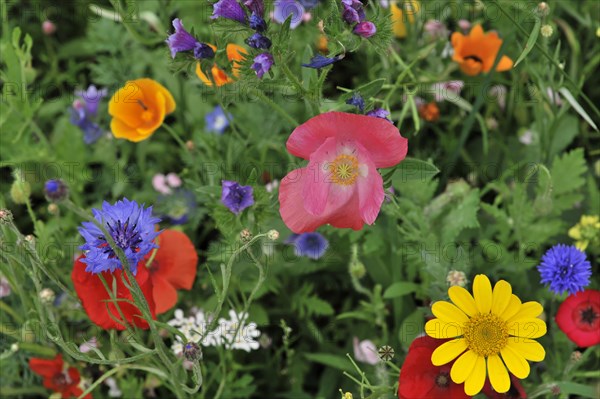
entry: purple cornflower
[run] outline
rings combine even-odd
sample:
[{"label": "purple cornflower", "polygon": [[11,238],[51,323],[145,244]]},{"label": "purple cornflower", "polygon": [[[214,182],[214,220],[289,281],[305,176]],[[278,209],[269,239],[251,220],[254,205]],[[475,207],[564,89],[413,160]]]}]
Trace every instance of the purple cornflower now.
[{"label": "purple cornflower", "polygon": [[235,0],[219,0],[217,3],[213,4],[213,13],[210,19],[215,19],[220,17],[233,20],[238,22],[242,24],[246,24],[246,15],[244,10],[240,4]]},{"label": "purple cornflower", "polygon": [[359,93],[353,93],[352,97],[346,101],[346,104],[355,106],[359,109],[361,113],[364,112],[365,103],[363,98],[362,97]]},{"label": "purple cornflower", "polygon": [[320,233],[314,232],[308,232],[310,233],[295,234],[291,235],[285,242],[294,245],[295,249],[295,254],[298,256],[304,256],[315,260],[321,258],[327,250],[329,243]]},{"label": "purple cornflower", "polygon": [[259,33],[254,33],[252,36],[247,39],[246,38],[246,43],[251,47],[257,49],[267,49],[271,47],[271,40]]},{"label": "purple cornflower", "polygon": [[361,21],[363,22],[359,22],[354,28],[352,32],[362,37],[367,38],[371,37],[375,34],[377,30],[375,24],[369,21]]},{"label": "purple cornflower", "polygon": [[222,193],[221,202],[232,212],[237,215],[243,210],[254,204],[253,189],[251,186],[240,186],[238,182],[222,180]]},{"label": "purple cornflower", "polygon": [[306,64],[302,64],[303,67],[306,67],[318,69],[325,67],[334,63],[344,58],[344,54],[342,54],[329,58],[321,55],[317,55],[311,58],[310,62]]},{"label": "purple cornflower", "polygon": [[[161,220],[152,215],[152,207],[144,208],[144,204],[140,205],[136,202],[125,198],[112,205],[104,200],[101,210],[91,209],[97,222],[101,224],[110,235],[116,246],[123,250],[132,272],[136,275],[138,263],[153,249],[158,247],[153,241],[161,232],[155,230],[155,225]],[[87,243],[78,248],[86,251],[85,257],[80,260],[87,264],[86,271],[95,274],[107,271],[113,272],[117,269],[122,269],[123,265],[114,251],[110,246],[104,233],[94,222],[84,222],[78,230]]]},{"label": "purple cornflower", "polygon": [[175,29],[175,33],[171,34],[166,41],[170,49],[173,60],[178,52],[190,51],[193,50],[195,59],[213,58],[215,54],[213,49],[205,43],[202,43],[197,40],[188,32],[184,28],[182,22],[178,17],[172,21],[172,24]]},{"label": "purple cornflower", "polygon": [[[253,14],[261,18],[264,14],[264,1],[262,0],[245,0],[243,3],[252,13]],[[254,29],[256,28],[251,28]]]},{"label": "purple cornflower", "polygon": [[562,244],[558,244],[549,249],[542,258],[542,262],[537,268],[540,273],[542,284],[548,284],[551,291],[558,295],[567,292],[572,295],[579,291],[583,291],[586,286],[590,284],[590,278],[592,274],[590,262],[586,258],[585,253],[573,246],[569,246]]},{"label": "purple cornflower", "polygon": [[249,20],[249,24],[250,28],[258,32],[262,32],[266,30],[267,26],[265,20],[260,16],[254,12],[252,12],[252,13]]},{"label": "purple cornflower", "polygon": [[366,18],[366,15],[363,8],[363,4],[357,0],[342,0],[342,4],[343,8],[342,15],[343,19],[349,24],[352,25],[358,23],[362,21]]},{"label": "purple cornflower", "polygon": [[282,24],[291,16],[290,28],[294,29],[302,22],[305,11],[303,6],[298,2],[294,0],[276,0],[274,7],[274,11],[273,18],[277,23]]},{"label": "purple cornflower", "polygon": [[366,113],[367,116],[369,116],[384,119],[389,121],[392,122],[389,118],[386,117],[390,115],[388,111],[381,108],[376,108]]},{"label": "purple cornflower", "polygon": [[63,180],[59,179],[52,179],[45,182],[44,189],[44,193],[47,199],[51,201],[58,201],[62,200],[66,198],[68,194],[68,189],[66,185]]},{"label": "purple cornflower", "polygon": [[225,113],[221,106],[217,105],[212,112],[208,113],[205,117],[205,121],[206,131],[219,134],[222,134],[229,125],[229,121],[232,117],[230,113]]},{"label": "purple cornflower", "polygon": [[269,53],[264,52],[258,55],[254,58],[254,62],[251,67],[257,74],[258,78],[262,79],[263,75],[270,70],[274,62],[273,56]]}]

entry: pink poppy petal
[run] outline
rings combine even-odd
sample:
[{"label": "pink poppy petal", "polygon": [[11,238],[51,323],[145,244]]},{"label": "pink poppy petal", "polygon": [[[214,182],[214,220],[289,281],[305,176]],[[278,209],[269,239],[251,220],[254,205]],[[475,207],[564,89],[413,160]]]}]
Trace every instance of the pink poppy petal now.
[{"label": "pink poppy petal", "polygon": [[357,145],[359,156],[359,161],[361,165],[361,171],[366,176],[360,175],[357,180],[360,214],[365,223],[371,225],[377,217],[385,197],[383,185],[383,180],[365,149],[361,145]]},{"label": "pink poppy petal", "polygon": [[304,179],[302,195],[305,210],[309,213],[316,216],[322,215],[327,205],[331,185],[328,168],[328,166],[336,155],[337,145],[335,138],[330,137],[326,140],[315,152],[311,154],[309,163],[305,169],[308,175]]}]

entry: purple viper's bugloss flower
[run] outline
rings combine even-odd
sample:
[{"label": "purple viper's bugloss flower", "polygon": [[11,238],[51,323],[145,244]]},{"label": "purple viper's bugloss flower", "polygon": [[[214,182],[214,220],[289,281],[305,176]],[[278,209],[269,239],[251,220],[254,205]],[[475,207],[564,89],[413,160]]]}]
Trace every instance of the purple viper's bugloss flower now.
[{"label": "purple viper's bugloss flower", "polygon": [[217,3],[213,4],[213,13],[210,19],[223,18],[230,19],[238,22],[242,24],[246,24],[246,15],[241,5],[235,0],[219,0]]},{"label": "purple viper's bugloss flower", "polygon": [[357,0],[342,0],[342,8],[343,6],[342,17],[345,22],[351,25],[358,23],[362,21],[366,18],[366,15],[363,8],[363,4]]},{"label": "purple viper's bugloss flower", "polygon": [[240,186],[240,184],[234,181],[230,181],[222,180],[222,193],[221,202],[232,212],[237,215],[243,210],[254,204],[253,189],[251,186]]},{"label": "purple viper's bugloss flower", "polygon": [[[132,272],[136,275],[138,263],[153,249],[158,247],[153,241],[161,232],[156,230],[155,226],[160,220],[152,215],[152,207],[145,208],[144,204],[140,205],[125,198],[112,205],[104,200],[101,210],[92,209],[93,216],[98,223],[102,225],[111,237],[115,245],[123,251]],[[86,251],[85,256],[80,261],[87,264],[86,271],[95,274],[107,271],[113,272],[117,269],[122,269],[123,265],[115,252],[111,247],[103,231],[94,222],[84,222],[78,230],[86,242],[80,249]]]},{"label": "purple viper's bugloss flower", "polygon": [[257,49],[267,49],[271,47],[271,40],[268,38],[259,33],[254,33],[252,36],[247,39],[246,38],[246,43],[251,47]]},{"label": "purple viper's bugloss flower", "polygon": [[376,108],[366,113],[367,116],[369,116],[387,120],[391,122],[393,122],[391,120],[386,117],[390,115],[388,111],[381,108]]},{"label": "purple viper's bugloss flower", "polygon": [[330,58],[321,55],[317,55],[311,58],[310,62],[306,64],[302,64],[303,68],[304,67],[319,69],[325,67],[334,63],[344,58],[344,54],[341,54]]},{"label": "purple viper's bugloss flower", "polygon": [[[251,12],[257,16],[261,17],[264,16],[264,1],[262,0],[245,0],[243,3]],[[254,29],[256,28],[251,28]]]},{"label": "purple viper's bugloss flower", "polygon": [[174,59],[177,53],[187,51],[193,50],[198,42],[191,34],[184,29],[182,22],[179,18],[175,18],[172,22],[172,24],[175,29],[175,33],[171,34],[166,40],[166,44],[167,43],[170,49],[172,58]]},{"label": "purple viper's bugloss flower", "polygon": [[566,292],[572,295],[580,291],[583,291],[586,286],[590,284],[590,278],[592,274],[591,265],[587,259],[585,253],[573,246],[569,246],[562,244],[558,244],[549,249],[543,256],[541,264],[537,267],[541,277],[541,283],[549,285],[549,289],[556,294],[560,295]]},{"label": "purple viper's bugloss flower", "polygon": [[252,12],[252,13],[249,20],[249,24],[250,28],[258,32],[262,32],[266,30],[267,28],[266,21],[260,16],[254,12]]},{"label": "purple viper's bugloss flower", "polygon": [[363,21],[359,23],[354,27],[353,32],[354,33],[362,37],[367,38],[371,37],[375,34],[377,30],[375,24],[369,21]]},{"label": "purple viper's bugloss flower", "polygon": [[251,67],[257,74],[258,78],[262,79],[263,75],[270,70],[274,62],[273,56],[269,53],[264,52],[258,55],[254,58],[254,62]]},{"label": "purple viper's bugloss flower", "polygon": [[358,93],[353,93],[352,97],[346,101],[346,104],[355,106],[356,107],[361,111],[359,112],[364,112],[365,104],[364,100],[360,94]]}]

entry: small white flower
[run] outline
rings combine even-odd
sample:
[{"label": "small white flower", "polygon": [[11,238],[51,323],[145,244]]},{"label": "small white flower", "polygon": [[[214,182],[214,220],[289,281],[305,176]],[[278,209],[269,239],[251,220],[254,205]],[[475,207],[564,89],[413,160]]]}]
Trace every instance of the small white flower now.
[{"label": "small white flower", "polygon": [[368,340],[359,341],[358,337],[354,337],[353,341],[354,355],[355,359],[358,361],[373,365],[377,364],[380,360],[378,354],[378,349],[372,341]]},{"label": "small white flower", "polygon": [[270,193],[274,191],[279,185],[279,180],[276,179],[266,184],[265,187],[266,191]]},{"label": "small white flower", "polygon": [[46,304],[50,304],[54,301],[55,297],[55,294],[53,290],[49,288],[45,288],[40,291],[39,296],[42,303]]},{"label": "small white flower", "polygon": [[117,383],[115,379],[111,377],[112,378],[108,378],[105,382],[105,384],[109,386],[109,391],[108,393],[109,397],[120,397],[122,396],[122,392],[118,387]]}]

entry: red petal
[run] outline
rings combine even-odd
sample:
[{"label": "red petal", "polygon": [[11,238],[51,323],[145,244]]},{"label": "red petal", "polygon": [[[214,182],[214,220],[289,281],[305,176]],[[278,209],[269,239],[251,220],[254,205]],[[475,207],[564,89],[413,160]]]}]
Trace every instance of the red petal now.
[{"label": "red petal", "polygon": [[178,297],[176,289],[166,280],[159,276],[152,276],[153,296],[156,308],[156,313],[161,314],[165,312],[174,307],[177,302]]},{"label": "red petal", "polygon": [[[600,308],[600,291],[594,290],[585,290],[574,295],[570,295],[560,306],[556,315],[556,322],[559,327],[568,337],[572,341],[580,347],[589,347],[600,343],[600,329],[592,328],[581,321],[581,309],[589,305],[598,312]],[[592,326],[595,326],[599,322],[597,318]]]},{"label": "red petal", "polygon": [[29,361],[29,366],[32,371],[41,376],[45,378],[51,377],[58,373],[62,372],[63,365],[64,363],[61,354],[57,354],[54,359],[31,358]]},{"label": "red petal", "polygon": [[[153,262],[157,262],[157,268],[154,272],[151,267],[151,278],[156,275],[169,282],[176,289],[184,289],[189,290],[192,288],[196,275],[198,258],[195,247],[187,235],[182,232],[175,230],[165,230],[159,235],[158,240],[159,249],[157,251]],[[155,302],[158,297],[154,295]]]}]

